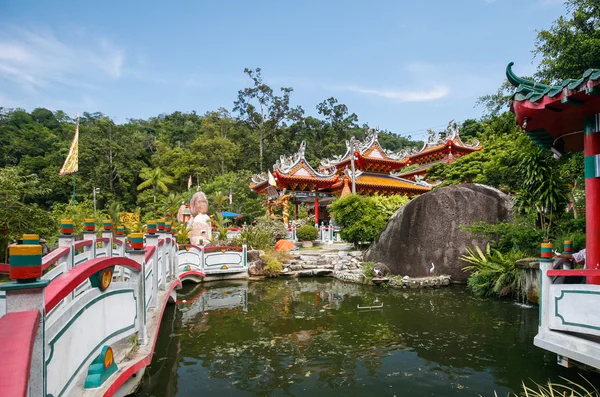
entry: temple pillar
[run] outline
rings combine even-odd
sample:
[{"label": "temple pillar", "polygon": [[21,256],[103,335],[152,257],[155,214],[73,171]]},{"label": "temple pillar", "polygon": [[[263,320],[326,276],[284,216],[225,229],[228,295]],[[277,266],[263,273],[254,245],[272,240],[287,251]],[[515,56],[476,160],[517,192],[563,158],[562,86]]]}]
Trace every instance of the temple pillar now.
[{"label": "temple pillar", "polygon": [[[596,114],[585,118],[584,139],[585,173],[586,215],[586,268],[591,269],[600,269],[600,114]],[[600,277],[587,277],[587,284],[600,284]]]},{"label": "temple pillar", "polygon": [[314,207],[315,217],[315,227],[318,228],[319,226],[319,198],[317,197],[315,197]]}]

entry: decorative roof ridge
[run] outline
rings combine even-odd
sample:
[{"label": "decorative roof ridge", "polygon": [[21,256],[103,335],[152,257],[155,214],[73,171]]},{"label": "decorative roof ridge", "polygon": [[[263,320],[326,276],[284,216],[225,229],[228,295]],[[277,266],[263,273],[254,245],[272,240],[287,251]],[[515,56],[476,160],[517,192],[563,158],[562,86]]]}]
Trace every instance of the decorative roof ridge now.
[{"label": "decorative roof ridge", "polygon": [[252,175],[251,180],[254,184],[258,184],[267,180],[268,178],[267,174],[264,172],[261,173]]},{"label": "decorative roof ridge", "polygon": [[[364,142],[362,142],[353,136],[348,140],[345,141],[346,145],[346,151],[343,156],[334,155],[332,159],[321,159],[321,166],[326,167],[333,166],[340,163],[344,161],[349,157],[352,152],[358,151],[360,155],[366,151],[376,142],[382,150],[386,150],[378,143],[378,130],[369,128],[366,133]],[[387,152],[383,154],[387,156]]]},{"label": "decorative roof ridge", "polygon": [[299,147],[298,152],[290,156],[281,155],[279,160],[273,165],[273,170],[283,175],[287,175],[296,170],[300,166],[305,165],[314,176],[324,178],[329,178],[336,174],[337,168],[333,165],[322,165],[317,172],[305,159],[306,142],[302,141]]},{"label": "decorative roof ridge", "polygon": [[592,81],[600,79],[600,69],[589,69],[584,72],[581,78],[577,79],[567,79],[556,85],[548,85],[527,80],[517,76],[512,70],[513,62],[510,62],[506,69],[506,74],[507,78],[513,86],[517,87],[513,96],[513,100],[520,101],[528,100],[531,102],[536,102],[540,100],[545,96],[553,98],[562,93],[564,96],[568,97],[571,91],[587,91],[588,93],[594,90],[598,83],[592,83]]},{"label": "decorative roof ridge", "polygon": [[[352,179],[352,172],[349,168],[345,168],[343,173],[344,173],[345,176],[351,179]],[[357,178],[361,176],[364,172],[365,171],[359,170],[355,170],[355,178]]]},{"label": "decorative roof ridge", "polygon": [[518,76],[512,71],[512,67],[514,64],[514,62],[510,62],[506,68],[506,76],[509,81],[513,86],[518,87],[521,85],[532,88],[536,91],[542,91],[547,89],[558,88],[558,86],[553,86],[545,84],[539,83],[522,78]]}]

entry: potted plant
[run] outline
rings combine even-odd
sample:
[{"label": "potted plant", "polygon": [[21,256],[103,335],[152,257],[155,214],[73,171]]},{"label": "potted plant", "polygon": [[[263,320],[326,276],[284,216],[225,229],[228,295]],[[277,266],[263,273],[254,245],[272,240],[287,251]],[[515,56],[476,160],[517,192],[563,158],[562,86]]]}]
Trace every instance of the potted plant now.
[{"label": "potted plant", "polygon": [[313,240],[317,239],[318,234],[318,230],[314,226],[310,225],[305,225],[296,230],[296,235],[298,240],[302,242],[302,248],[309,248],[313,246]]}]

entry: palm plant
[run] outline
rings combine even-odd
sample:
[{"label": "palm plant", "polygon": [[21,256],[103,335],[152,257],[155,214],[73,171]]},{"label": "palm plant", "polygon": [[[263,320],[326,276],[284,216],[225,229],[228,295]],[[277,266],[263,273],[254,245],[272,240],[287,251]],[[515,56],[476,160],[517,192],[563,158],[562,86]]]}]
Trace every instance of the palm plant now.
[{"label": "palm plant", "polygon": [[214,219],[214,224],[216,228],[219,235],[218,239],[221,240],[227,240],[228,224],[231,220],[224,218],[220,212],[219,212],[215,214]]},{"label": "palm plant", "polygon": [[223,208],[228,197],[224,195],[220,190],[213,195],[213,199],[217,208],[217,210],[219,213],[223,211]]},{"label": "palm plant", "polygon": [[147,188],[152,187],[153,191],[153,200],[155,204],[156,202],[157,192],[159,189],[164,193],[168,192],[167,184],[172,184],[174,181],[172,177],[164,173],[160,167],[157,167],[153,169],[147,168],[143,168],[139,174],[140,178],[144,179],[144,182],[143,182],[137,186],[137,190],[143,190]]},{"label": "palm plant", "polygon": [[109,206],[107,210],[108,214],[108,217],[111,219],[113,227],[113,235],[116,230],[117,225],[119,225],[121,212],[122,212],[122,208],[121,204],[116,202],[112,202]]},{"label": "palm plant", "polygon": [[511,252],[507,254],[503,254],[499,251],[491,248],[488,244],[484,253],[479,247],[475,247],[475,250],[467,248],[467,253],[461,256],[462,260],[470,264],[461,270],[472,272],[468,279],[467,284],[470,289],[478,296],[490,296],[494,295],[499,296],[515,295],[519,294],[522,285],[521,274],[519,270],[516,266],[516,262],[522,255],[518,252]]},{"label": "palm plant", "polygon": [[175,220],[180,206],[181,200],[180,195],[173,193],[169,193],[169,195],[165,197],[162,201],[162,211],[165,218],[171,220],[173,223]]}]

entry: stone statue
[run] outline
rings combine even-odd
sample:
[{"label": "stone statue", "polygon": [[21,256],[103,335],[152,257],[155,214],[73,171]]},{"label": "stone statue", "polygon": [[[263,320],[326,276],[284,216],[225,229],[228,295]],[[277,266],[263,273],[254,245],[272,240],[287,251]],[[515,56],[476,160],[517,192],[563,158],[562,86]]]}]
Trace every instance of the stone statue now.
[{"label": "stone statue", "polygon": [[190,243],[194,245],[198,245],[201,239],[206,243],[209,242],[212,236],[210,218],[207,214],[208,210],[208,201],[206,195],[202,192],[197,192],[192,197],[190,204],[191,217],[188,223],[189,235]]}]

